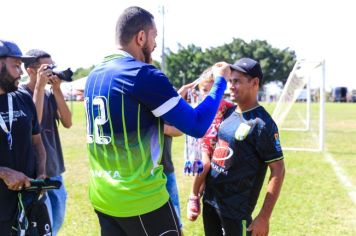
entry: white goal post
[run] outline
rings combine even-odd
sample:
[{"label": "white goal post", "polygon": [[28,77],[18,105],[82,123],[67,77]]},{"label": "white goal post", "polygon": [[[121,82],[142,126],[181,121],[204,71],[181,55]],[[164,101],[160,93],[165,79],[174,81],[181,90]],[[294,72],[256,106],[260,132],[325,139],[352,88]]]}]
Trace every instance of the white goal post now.
[{"label": "white goal post", "polygon": [[[282,148],[285,150],[304,151],[312,151],[319,152],[324,150],[325,126],[325,61],[318,61],[298,60],[290,73],[281,95],[277,103],[272,115],[273,118],[282,132],[305,132],[305,134],[300,135],[301,142],[296,144],[294,143],[292,147],[288,146]],[[316,143],[314,146],[308,147],[304,146],[302,140],[309,135],[311,140]],[[316,83],[317,81],[317,89],[312,90],[319,96],[314,96],[313,99],[311,93],[312,89],[311,85]],[[296,120],[303,122],[295,127]],[[319,110],[318,114],[311,114],[314,110]],[[316,101],[320,101],[318,106],[314,105]],[[297,101],[301,101],[301,103],[297,103]],[[295,113],[291,114],[293,110]]]}]

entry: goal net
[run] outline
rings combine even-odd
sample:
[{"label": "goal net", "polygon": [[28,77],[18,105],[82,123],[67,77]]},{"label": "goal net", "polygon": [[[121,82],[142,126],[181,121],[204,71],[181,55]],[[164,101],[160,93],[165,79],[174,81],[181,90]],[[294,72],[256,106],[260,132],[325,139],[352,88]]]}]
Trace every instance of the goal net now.
[{"label": "goal net", "polygon": [[274,110],[272,116],[279,128],[281,137],[283,144],[283,149],[287,150],[316,151],[322,151],[324,147],[324,112],[325,68],[325,63],[322,61],[313,61],[301,60],[296,62],[289,76]]}]

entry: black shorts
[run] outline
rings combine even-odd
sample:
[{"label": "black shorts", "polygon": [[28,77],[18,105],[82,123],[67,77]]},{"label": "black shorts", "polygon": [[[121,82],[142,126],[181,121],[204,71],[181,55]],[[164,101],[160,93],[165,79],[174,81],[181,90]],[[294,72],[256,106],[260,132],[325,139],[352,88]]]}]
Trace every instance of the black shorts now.
[{"label": "black shorts", "polygon": [[179,226],[179,222],[174,209],[174,208],[169,200],[168,202],[158,209],[148,213],[142,215],[130,217],[115,217],[104,214],[96,210],[98,216],[101,229],[101,236],[133,236],[131,235],[140,236],[155,236],[159,235],[166,236],[181,236],[181,232]]},{"label": "black shorts", "polygon": [[203,222],[204,226],[205,236],[250,236],[251,232],[247,231],[247,228],[251,222],[251,217],[248,217],[248,219],[241,219],[237,220],[227,218],[221,215],[220,212],[209,204],[203,202]]}]

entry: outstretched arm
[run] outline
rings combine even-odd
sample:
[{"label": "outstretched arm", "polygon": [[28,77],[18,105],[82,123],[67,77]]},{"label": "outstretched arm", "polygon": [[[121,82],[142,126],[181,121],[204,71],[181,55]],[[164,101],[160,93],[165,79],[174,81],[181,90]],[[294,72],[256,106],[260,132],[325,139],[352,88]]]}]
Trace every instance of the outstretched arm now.
[{"label": "outstretched arm", "polygon": [[213,67],[213,71],[215,79],[214,84],[210,92],[206,98],[197,107],[193,109],[187,102],[182,99],[179,100],[178,104],[166,113],[162,115],[163,119],[177,128],[182,131],[182,132],[194,137],[202,137],[205,133],[211,124],[214,118],[218,108],[223,95],[226,88],[226,80],[228,80],[230,75],[230,65],[224,62],[219,62],[221,63],[216,63]]}]

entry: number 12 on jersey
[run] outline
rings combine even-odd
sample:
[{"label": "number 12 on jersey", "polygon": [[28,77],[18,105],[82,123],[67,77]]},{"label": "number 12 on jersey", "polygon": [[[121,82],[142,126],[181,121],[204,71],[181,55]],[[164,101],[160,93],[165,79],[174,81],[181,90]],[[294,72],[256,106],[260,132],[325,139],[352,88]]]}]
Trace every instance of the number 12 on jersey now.
[{"label": "number 12 on jersey", "polygon": [[111,141],[111,137],[109,136],[105,136],[103,132],[102,127],[107,121],[108,123],[107,108],[107,98],[102,96],[97,96],[93,98],[92,103],[92,109],[91,113],[93,117],[90,117],[89,98],[85,96],[84,103],[87,121],[87,143],[92,143],[94,142],[98,144],[102,144],[106,145],[110,143]]}]

